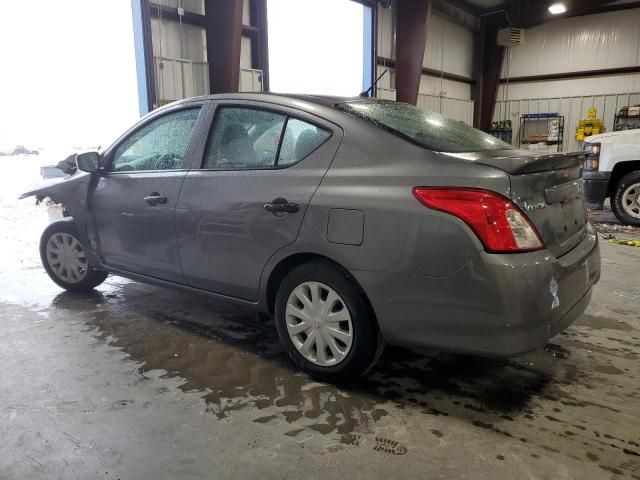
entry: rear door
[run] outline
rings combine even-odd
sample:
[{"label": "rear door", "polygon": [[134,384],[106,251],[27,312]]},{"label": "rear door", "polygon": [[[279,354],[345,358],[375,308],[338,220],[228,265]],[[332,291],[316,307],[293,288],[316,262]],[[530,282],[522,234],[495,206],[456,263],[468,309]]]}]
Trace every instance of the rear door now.
[{"label": "rear door", "polygon": [[165,280],[183,283],[178,253],[174,224],[175,209],[181,187],[193,155],[192,133],[201,109],[200,104],[174,109],[152,117],[127,135],[105,154],[104,171],[89,194],[88,205],[94,232],[91,239],[106,266]]},{"label": "rear door", "polygon": [[250,300],[257,300],[261,272],[268,259],[278,250],[295,241],[309,201],[329,166],[342,139],[342,129],[319,118],[294,110],[263,103],[241,102],[221,102],[216,106],[208,136],[201,156],[186,176],[176,210],[176,227],[182,267],[187,282],[192,286],[225,295]]}]

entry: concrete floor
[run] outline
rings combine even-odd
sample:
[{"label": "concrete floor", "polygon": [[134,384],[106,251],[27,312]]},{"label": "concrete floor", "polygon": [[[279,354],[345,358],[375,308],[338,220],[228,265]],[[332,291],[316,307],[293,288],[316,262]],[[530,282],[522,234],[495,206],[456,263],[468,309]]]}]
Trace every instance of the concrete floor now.
[{"label": "concrete floor", "polygon": [[310,478],[549,479],[640,479],[640,248],[602,243],[603,274],[587,313],[543,350],[516,359],[491,360],[434,353],[425,356],[389,348],[376,368],[359,384],[346,389],[316,382],[293,369],[279,345],[273,326],[251,314],[196,296],[157,288],[113,277],[89,297],[65,293],[48,280],[36,255],[38,236],[47,221],[46,209],[15,198],[27,183],[37,179],[37,161],[25,160],[17,175],[0,180],[0,363],[0,479],[85,479]]}]

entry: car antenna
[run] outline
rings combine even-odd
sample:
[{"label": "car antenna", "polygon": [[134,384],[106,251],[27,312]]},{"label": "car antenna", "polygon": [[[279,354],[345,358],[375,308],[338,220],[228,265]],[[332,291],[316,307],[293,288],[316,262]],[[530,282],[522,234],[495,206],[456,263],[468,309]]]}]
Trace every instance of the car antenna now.
[{"label": "car antenna", "polygon": [[380,79],[387,73],[388,69],[385,69],[376,79],[367,90],[364,91],[359,94],[360,97],[369,97],[369,93],[372,89],[375,85],[376,86]]}]

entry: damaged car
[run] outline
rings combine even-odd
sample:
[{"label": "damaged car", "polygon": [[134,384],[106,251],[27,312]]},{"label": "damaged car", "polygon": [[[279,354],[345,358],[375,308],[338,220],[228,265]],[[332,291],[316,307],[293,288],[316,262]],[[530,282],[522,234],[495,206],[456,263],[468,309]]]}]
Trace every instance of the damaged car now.
[{"label": "damaged car", "polygon": [[548,154],[518,150],[479,130],[410,105],[375,99],[263,94],[233,94],[202,97],[177,102],[149,113],[103,153],[89,152],[76,155],[77,171],[23,194],[63,204],[66,218],[50,224],[41,236],[40,249],[43,266],[53,281],[69,291],[90,291],[112,274],[165,287],[174,287],[253,308],[274,318],[280,340],[295,364],[318,377],[337,382],[355,379],[374,365],[386,343],[413,348],[432,348],[484,356],[511,356],[540,348],[584,312],[600,274],[598,236],[586,218],[582,170],[584,152]]}]

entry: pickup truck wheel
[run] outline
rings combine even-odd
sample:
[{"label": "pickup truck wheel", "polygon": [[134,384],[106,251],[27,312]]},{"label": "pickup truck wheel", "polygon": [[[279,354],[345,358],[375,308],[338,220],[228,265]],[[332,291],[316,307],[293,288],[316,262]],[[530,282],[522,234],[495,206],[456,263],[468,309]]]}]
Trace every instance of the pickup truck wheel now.
[{"label": "pickup truck wheel", "polygon": [[315,261],[295,267],[282,281],[277,292],[275,307],[275,320],[280,340],[295,364],[313,376],[329,382],[342,383],[354,380],[365,373],[377,360],[382,352],[384,344],[366,297],[352,277],[336,265],[323,261]]},{"label": "pickup truck wheel", "polygon": [[640,171],[634,171],[626,175],[620,179],[615,189],[611,204],[613,213],[623,223],[627,225],[640,226]]},{"label": "pickup truck wheel", "polygon": [[61,287],[69,291],[80,292],[89,291],[103,282],[108,276],[107,272],[96,269],[89,265],[83,246],[79,240],[75,225],[68,221],[59,221],[48,226],[42,234],[40,242],[40,254],[43,265],[50,278]]}]

